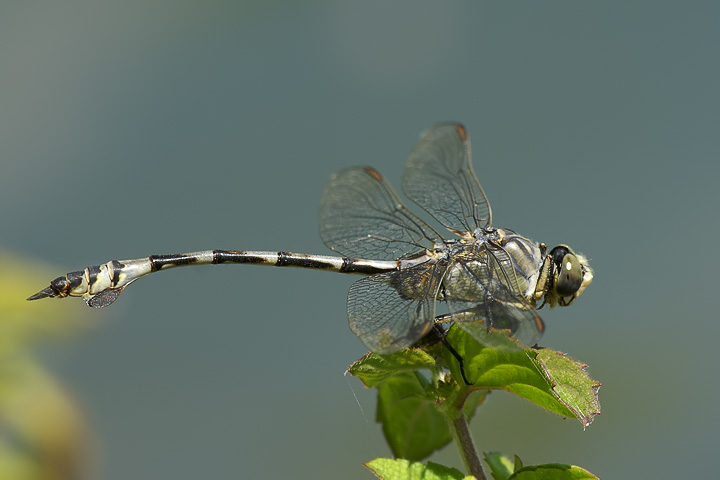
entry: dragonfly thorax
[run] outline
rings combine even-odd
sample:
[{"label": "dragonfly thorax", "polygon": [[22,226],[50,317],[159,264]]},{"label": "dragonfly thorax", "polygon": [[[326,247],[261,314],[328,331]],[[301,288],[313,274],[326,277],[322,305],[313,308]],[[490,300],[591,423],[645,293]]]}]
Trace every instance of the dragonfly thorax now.
[{"label": "dragonfly thorax", "polygon": [[544,262],[544,246],[518,234],[509,229],[497,229],[494,241],[498,244],[508,253],[513,265],[512,265],[516,279],[518,291],[533,305],[535,304],[537,290]]},{"label": "dragonfly thorax", "polygon": [[478,241],[482,242],[491,241],[498,241],[502,235],[501,231],[510,231],[503,229],[498,229],[494,227],[485,226],[476,228],[473,233],[473,237]]}]

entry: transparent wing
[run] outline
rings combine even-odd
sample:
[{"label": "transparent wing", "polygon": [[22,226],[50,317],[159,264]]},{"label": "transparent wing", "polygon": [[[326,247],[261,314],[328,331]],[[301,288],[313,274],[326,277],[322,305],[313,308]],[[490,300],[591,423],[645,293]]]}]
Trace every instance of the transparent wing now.
[{"label": "transparent wing", "polygon": [[384,260],[393,260],[411,252],[426,248],[430,248],[439,237],[438,233],[404,206],[393,189],[380,173],[370,167],[352,167],[334,174],[327,183],[320,204],[320,234],[323,241],[329,248],[346,256]]},{"label": "transparent wing", "polygon": [[[534,307],[522,295],[517,289],[514,272],[508,272],[505,267],[510,260],[505,251],[499,248],[486,251],[484,255],[471,260],[458,260],[449,267],[443,281],[445,298],[451,315],[458,326],[484,345],[502,350],[523,348],[534,345],[538,342],[544,331],[544,323]],[[508,336],[517,339],[520,343],[509,341]]]},{"label": "transparent wing", "polygon": [[437,263],[430,264],[426,263],[415,267],[366,277],[354,283],[350,288],[347,307],[350,328],[370,350],[380,353],[390,353],[411,346],[426,334],[432,326],[435,314],[435,300],[443,268]]},{"label": "transparent wing", "polygon": [[426,130],[411,153],[406,166],[403,181],[403,190],[407,197],[420,206],[450,231],[474,231],[477,227],[490,226],[492,222],[491,207],[472,169],[470,157],[470,143],[465,128],[459,124],[441,124]]}]

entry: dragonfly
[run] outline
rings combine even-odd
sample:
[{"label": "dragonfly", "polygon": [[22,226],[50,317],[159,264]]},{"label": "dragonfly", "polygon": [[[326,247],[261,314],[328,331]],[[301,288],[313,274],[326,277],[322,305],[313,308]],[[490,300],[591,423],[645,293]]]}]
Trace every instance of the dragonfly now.
[{"label": "dragonfly", "polygon": [[[402,183],[404,194],[438,223],[437,230],[410,210],[383,176],[372,167],[350,167],[333,174],[325,187],[320,206],[320,234],[325,245],[342,256],[312,255],[281,251],[209,250],[181,254],[157,255],[131,260],[115,260],[58,277],[28,300],[52,297],[82,297],[90,307],[101,308],[112,304],[127,286],[146,275],[176,267],[212,264],[248,264],[318,269],[365,276],[351,284],[347,300],[347,314],[350,328],[371,351],[386,354],[414,345],[436,326],[453,322],[483,344],[496,347],[498,331],[522,346],[536,345],[546,327],[537,310],[545,306],[568,306],[578,298],[592,281],[593,273],[586,258],[564,244],[550,249],[510,230],[492,226],[492,209],[472,167],[469,137],[465,127],[457,123],[434,125],[423,133],[407,160]],[[438,301],[446,306],[447,313],[437,314]]]}]

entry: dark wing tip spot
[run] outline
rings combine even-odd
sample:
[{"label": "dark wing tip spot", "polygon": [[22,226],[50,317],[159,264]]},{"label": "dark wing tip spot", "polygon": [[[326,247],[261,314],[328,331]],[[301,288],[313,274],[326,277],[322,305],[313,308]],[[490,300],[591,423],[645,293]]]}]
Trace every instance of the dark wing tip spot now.
[{"label": "dark wing tip spot", "polygon": [[467,141],[468,136],[467,132],[465,128],[462,124],[456,124],[455,126],[458,133],[463,141]]},{"label": "dark wing tip spot", "polygon": [[364,171],[373,178],[378,181],[382,181],[383,177],[378,171],[371,167],[364,167]]}]

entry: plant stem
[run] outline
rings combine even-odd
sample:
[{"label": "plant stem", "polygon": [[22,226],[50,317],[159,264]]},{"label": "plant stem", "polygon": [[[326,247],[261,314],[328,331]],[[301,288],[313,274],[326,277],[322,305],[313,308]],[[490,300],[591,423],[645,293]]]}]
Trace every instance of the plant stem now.
[{"label": "plant stem", "polygon": [[470,433],[466,418],[461,409],[448,418],[453,435],[460,451],[461,456],[468,472],[479,480],[486,480],[481,461],[479,457]]}]

